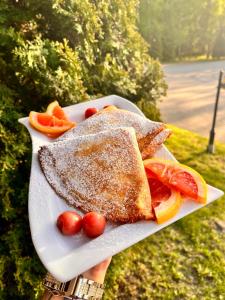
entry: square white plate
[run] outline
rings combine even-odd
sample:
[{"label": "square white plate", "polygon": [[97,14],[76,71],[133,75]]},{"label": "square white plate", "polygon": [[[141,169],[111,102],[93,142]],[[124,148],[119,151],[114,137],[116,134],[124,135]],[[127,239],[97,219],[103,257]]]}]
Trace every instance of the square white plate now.
[{"label": "square white plate", "polygon": [[[40,168],[37,156],[37,153],[40,146],[52,142],[49,138],[32,128],[29,124],[28,118],[23,118],[18,121],[26,127],[31,135],[33,148],[29,192],[29,219],[33,243],[38,254],[42,262],[48,271],[57,279],[63,282],[70,280],[79,274],[109,257],[119,252],[156,232],[204,206],[190,201],[185,201],[179,213],[173,218],[163,224],[159,225],[152,221],[141,221],[133,224],[117,225],[108,224],[104,234],[95,239],[88,239],[81,233],[73,237],[66,237],[60,234],[55,225],[58,215],[64,211],[73,209],[67,205],[65,201],[58,196],[47,182]],[[143,114],[133,103],[116,95],[112,95],[98,99],[70,106],[64,108],[70,119],[80,123],[84,118],[84,111],[89,107],[95,107],[100,109],[109,104],[113,104],[121,108],[143,115]],[[208,203],[212,202],[223,195],[222,191],[209,185],[208,194]],[[164,145],[155,155],[162,158],[176,160]]]}]

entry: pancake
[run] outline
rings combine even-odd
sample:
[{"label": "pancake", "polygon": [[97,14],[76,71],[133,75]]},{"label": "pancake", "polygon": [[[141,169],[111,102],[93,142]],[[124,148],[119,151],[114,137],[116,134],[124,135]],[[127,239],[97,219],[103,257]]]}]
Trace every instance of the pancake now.
[{"label": "pancake", "polygon": [[171,130],[169,129],[165,129],[160,132],[159,132],[149,143],[147,138],[145,139],[144,140],[142,147],[139,146],[140,152],[141,150],[142,159],[144,160],[146,159],[150,157],[148,156],[153,156],[156,151],[161,147],[163,143],[171,134]]},{"label": "pancake", "polygon": [[[64,140],[73,138],[79,136],[97,133],[106,130],[112,130],[119,127],[133,127],[135,130],[138,143],[140,151],[142,155],[142,160],[153,156],[155,152],[159,149],[162,144],[170,134],[171,132],[163,123],[151,121],[145,117],[139,115],[135,113],[122,109],[118,109],[114,106],[109,106],[108,108],[101,110],[96,114],[80,123],[74,128],[68,131],[57,139],[63,141]],[[163,131],[165,131],[164,134],[159,134]]]},{"label": "pancake", "polygon": [[42,146],[38,153],[40,164],[44,174],[47,180],[52,187],[69,205],[80,209],[84,212],[95,211],[100,213],[112,222],[127,223],[135,222],[141,220],[151,219],[153,216],[152,212],[150,191],[141,156],[138,146],[134,129],[123,127],[112,130],[102,131],[96,134],[91,134],[73,137],[72,139],[66,139]]}]

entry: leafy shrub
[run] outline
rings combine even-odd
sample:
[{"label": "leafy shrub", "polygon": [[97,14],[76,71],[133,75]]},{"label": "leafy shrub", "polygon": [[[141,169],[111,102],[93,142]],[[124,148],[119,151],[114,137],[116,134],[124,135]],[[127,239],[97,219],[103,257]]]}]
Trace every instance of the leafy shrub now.
[{"label": "leafy shrub", "polygon": [[41,279],[45,271],[36,254],[31,241],[28,222],[27,203],[27,197],[30,165],[31,143],[28,134],[17,122],[18,118],[27,115],[30,110],[40,110],[46,107],[48,103],[54,99],[58,100],[62,106],[90,99],[98,95],[117,94],[130,99],[148,112],[148,116],[159,118],[159,114],[156,108],[156,103],[161,96],[165,94],[166,86],[159,63],[148,56],[147,46],[137,31],[136,25],[136,13],[137,1],[113,0],[90,1],[86,0],[43,1],[24,0],[12,1],[2,0],[0,4],[0,94],[0,137],[1,197],[0,206],[1,210],[0,229],[1,234],[0,251],[0,299],[37,299],[41,292]]}]

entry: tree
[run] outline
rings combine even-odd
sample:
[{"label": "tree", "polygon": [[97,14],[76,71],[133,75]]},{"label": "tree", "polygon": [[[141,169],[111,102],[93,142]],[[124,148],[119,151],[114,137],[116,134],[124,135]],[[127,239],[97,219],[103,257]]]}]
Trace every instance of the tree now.
[{"label": "tree", "polygon": [[160,64],[149,56],[147,44],[139,34],[136,26],[138,1],[134,0],[102,0],[98,1],[78,0],[27,0],[1,0],[0,5],[0,112],[1,119],[0,126],[0,167],[1,173],[0,206],[1,210],[0,229],[1,234],[0,251],[0,299],[37,299],[41,291],[41,279],[45,271],[36,254],[32,245],[29,229],[27,207],[29,172],[30,168],[31,144],[28,134],[17,122],[18,118],[27,115],[31,109],[39,111],[45,108],[49,102],[56,99],[62,106],[86,100],[91,98],[114,93],[127,97],[144,109],[148,115],[154,118],[160,118],[156,105],[161,96],[165,94],[166,86]]},{"label": "tree", "polygon": [[220,3],[219,12],[219,18],[218,22],[219,24],[219,28],[217,32],[215,37],[215,41],[212,52],[212,56],[215,57],[219,58],[220,57],[225,57],[225,17],[224,19],[225,13],[225,1],[221,1]]},{"label": "tree", "polygon": [[180,0],[172,0],[168,1],[158,0],[153,1],[149,0],[141,0],[140,7],[139,27],[143,36],[150,45],[150,53],[153,57],[157,57],[166,61],[170,61],[187,57],[205,55],[209,58],[215,50],[217,46],[216,39],[219,33],[221,33],[225,31],[224,23],[219,20],[224,19],[225,15],[224,9],[225,5],[225,0],[192,0],[188,1]]}]

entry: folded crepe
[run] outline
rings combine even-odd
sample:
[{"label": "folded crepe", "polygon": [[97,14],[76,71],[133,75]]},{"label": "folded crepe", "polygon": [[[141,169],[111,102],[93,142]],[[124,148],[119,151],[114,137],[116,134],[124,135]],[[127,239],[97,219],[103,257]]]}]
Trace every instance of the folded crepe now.
[{"label": "folded crepe", "polygon": [[114,106],[109,106],[109,107],[100,111],[96,114],[91,117],[80,123],[74,128],[68,131],[57,140],[64,140],[73,138],[79,136],[97,133],[106,130],[112,130],[119,127],[133,127],[135,130],[138,143],[140,151],[142,155],[142,160],[151,157],[156,152],[171,133],[166,127],[164,123],[151,121],[148,119],[135,113],[122,109],[118,109]]},{"label": "folded crepe", "polygon": [[59,195],[66,200],[69,205],[80,209],[84,212],[95,211],[100,213],[113,222],[119,222],[126,223],[153,218],[151,203],[151,198],[148,184],[140,152],[138,146],[134,129],[124,127],[111,130],[102,131],[96,134],[91,134],[73,137],[73,139],[67,139],[49,144],[41,147],[38,154],[41,167],[48,182]]}]

